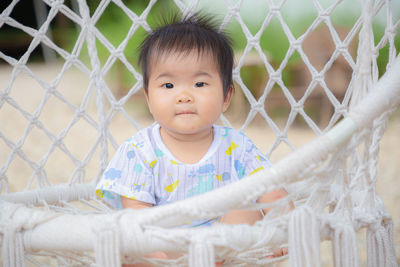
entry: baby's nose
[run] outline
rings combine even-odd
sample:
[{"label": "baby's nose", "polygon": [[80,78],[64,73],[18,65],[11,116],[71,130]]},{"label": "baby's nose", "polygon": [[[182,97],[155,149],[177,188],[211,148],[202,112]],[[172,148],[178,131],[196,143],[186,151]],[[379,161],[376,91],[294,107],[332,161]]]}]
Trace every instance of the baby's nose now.
[{"label": "baby's nose", "polygon": [[186,93],[183,93],[179,95],[177,99],[177,102],[180,103],[186,103],[193,102],[193,98],[190,94]]}]

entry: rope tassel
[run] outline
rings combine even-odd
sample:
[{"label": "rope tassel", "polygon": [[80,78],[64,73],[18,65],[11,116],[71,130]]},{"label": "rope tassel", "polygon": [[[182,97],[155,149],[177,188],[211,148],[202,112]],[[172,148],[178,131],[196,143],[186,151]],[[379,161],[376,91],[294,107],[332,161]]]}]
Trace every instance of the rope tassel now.
[{"label": "rope tassel", "polygon": [[214,248],[212,244],[210,242],[201,240],[195,240],[190,244],[189,251],[189,266],[192,267],[208,267],[215,266]]},{"label": "rope tassel", "polygon": [[110,230],[105,230],[102,232],[98,232],[98,236],[95,243],[95,257],[97,265],[103,267],[108,267],[121,266],[120,258],[120,254],[118,233],[114,231]]},{"label": "rope tassel", "polygon": [[357,244],[356,234],[354,229],[351,224],[345,224],[335,229],[333,240],[334,248],[335,266],[348,267],[355,267],[359,266],[359,262]]},{"label": "rope tassel", "polygon": [[391,257],[390,258],[391,262],[390,263],[391,265],[389,266],[393,266],[397,267],[396,256],[395,246],[393,236],[394,238],[393,229],[393,222],[390,218],[389,222],[386,223],[384,227],[388,236],[388,253]]},{"label": "rope tassel", "polygon": [[390,226],[386,227],[380,225],[374,229],[369,228],[367,231],[367,252],[368,250],[367,265],[369,267],[377,266],[388,267],[397,267],[396,259],[393,247],[390,236],[392,233],[389,232],[393,230]]},{"label": "rope tassel", "polygon": [[3,266],[16,267],[25,267],[24,254],[24,248],[22,238],[22,233],[13,231],[13,229],[8,230],[10,231],[5,232],[2,247]]},{"label": "rope tassel", "polygon": [[307,206],[302,206],[304,207],[293,210],[290,218],[288,228],[289,242],[289,261],[291,267],[321,267],[320,256],[320,243],[319,224],[316,217],[311,208]]}]

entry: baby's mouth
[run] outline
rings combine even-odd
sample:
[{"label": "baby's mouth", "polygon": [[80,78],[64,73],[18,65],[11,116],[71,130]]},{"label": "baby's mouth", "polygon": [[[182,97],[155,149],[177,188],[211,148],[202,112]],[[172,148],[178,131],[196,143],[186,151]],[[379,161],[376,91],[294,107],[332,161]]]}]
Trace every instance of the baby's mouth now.
[{"label": "baby's mouth", "polygon": [[178,115],[191,115],[196,113],[193,111],[187,110],[183,110],[185,111],[180,111],[175,114]]}]

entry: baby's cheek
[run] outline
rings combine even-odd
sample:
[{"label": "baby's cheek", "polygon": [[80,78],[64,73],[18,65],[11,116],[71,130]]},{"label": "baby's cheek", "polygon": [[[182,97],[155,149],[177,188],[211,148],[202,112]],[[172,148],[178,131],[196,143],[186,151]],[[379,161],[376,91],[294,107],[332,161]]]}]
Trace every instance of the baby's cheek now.
[{"label": "baby's cheek", "polygon": [[215,103],[214,104],[209,106],[206,111],[206,117],[212,122],[213,122],[217,121],[222,113],[222,108]]}]

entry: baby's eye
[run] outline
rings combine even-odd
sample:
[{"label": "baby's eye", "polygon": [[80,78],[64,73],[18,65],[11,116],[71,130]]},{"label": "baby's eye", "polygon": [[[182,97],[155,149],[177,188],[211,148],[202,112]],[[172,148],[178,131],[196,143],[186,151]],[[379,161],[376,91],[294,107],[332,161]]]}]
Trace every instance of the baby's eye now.
[{"label": "baby's eye", "polygon": [[166,83],[161,86],[168,89],[171,89],[175,86],[171,83]]},{"label": "baby's eye", "polygon": [[197,87],[203,87],[207,84],[204,82],[198,82],[194,85]]}]

